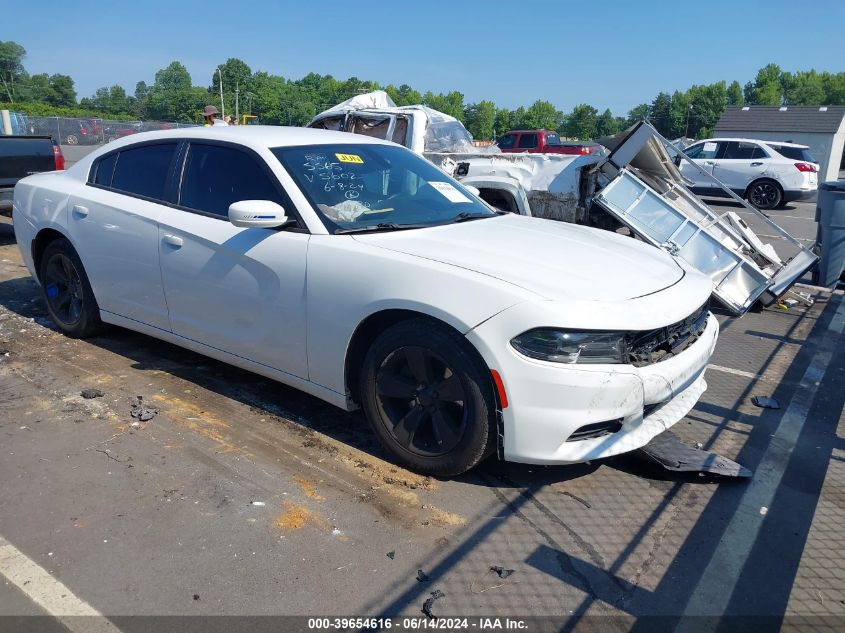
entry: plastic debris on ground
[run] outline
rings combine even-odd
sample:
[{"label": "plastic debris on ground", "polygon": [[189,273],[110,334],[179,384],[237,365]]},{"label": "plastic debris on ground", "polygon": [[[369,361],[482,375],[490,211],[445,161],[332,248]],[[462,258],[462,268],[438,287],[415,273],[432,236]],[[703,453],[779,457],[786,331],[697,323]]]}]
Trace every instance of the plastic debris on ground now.
[{"label": "plastic debris on ground", "polygon": [[491,566],[489,570],[497,573],[498,577],[503,579],[507,578],[514,573],[514,569],[506,569],[501,566]]},{"label": "plastic debris on ground", "polygon": [[645,446],[635,451],[668,470],[683,473],[691,473],[695,472],[737,478],[749,478],[753,475],[752,471],[727,458],[712,452],[693,448],[684,444],[680,438],[671,431],[665,431],[655,437]]},{"label": "plastic debris on ground", "polygon": [[432,608],[435,601],[445,596],[443,592],[439,590],[434,590],[436,591],[431,592],[430,597],[426,599],[422,607],[422,611],[428,618],[433,619],[436,617],[432,612]]},{"label": "plastic debris on ground", "polygon": [[760,408],[779,409],[781,408],[779,403],[776,399],[766,396],[752,396],[752,403]]},{"label": "plastic debris on ground", "polygon": [[387,553],[386,556],[392,560],[396,558],[395,557],[396,552],[395,551],[391,551]]},{"label": "plastic debris on ground", "polygon": [[252,501],[249,503],[253,506],[259,507],[263,507],[267,504],[265,502],[261,501]]},{"label": "plastic debris on ground", "polygon": [[105,394],[102,390],[98,389],[91,388],[85,389],[80,392],[81,397],[85,399],[92,399],[105,396]]},{"label": "plastic debris on ground", "polygon": [[145,407],[143,403],[143,396],[137,396],[137,402],[133,403],[131,407],[130,414],[133,418],[137,418],[140,422],[145,422],[150,420],[159,413],[157,409]]},{"label": "plastic debris on ground", "polygon": [[418,569],[416,578],[418,582],[428,582],[431,580],[430,578],[422,569]]}]

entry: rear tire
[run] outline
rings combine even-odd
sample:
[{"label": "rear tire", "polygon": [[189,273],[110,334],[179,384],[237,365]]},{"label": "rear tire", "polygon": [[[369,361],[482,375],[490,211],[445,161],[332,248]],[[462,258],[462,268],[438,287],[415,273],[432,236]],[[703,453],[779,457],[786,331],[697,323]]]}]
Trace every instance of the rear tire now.
[{"label": "rear tire", "polygon": [[496,438],[495,403],[487,370],[475,351],[460,334],[435,322],[422,318],[401,322],[387,329],[374,341],[364,359],[360,388],[364,412],[376,435],[386,450],[405,466],[421,474],[439,476],[454,476],[469,470],[494,451]]},{"label": "rear tire", "polygon": [[74,134],[70,134],[66,136],[65,143],[69,145],[75,145],[79,144],[79,140],[77,136]]},{"label": "rear tire", "polygon": [[775,181],[770,179],[762,179],[752,183],[748,188],[745,196],[749,203],[758,209],[763,210],[770,210],[779,206],[783,200],[783,191],[779,184]]},{"label": "rear tire", "polygon": [[100,316],[100,311],[81,261],[76,251],[67,239],[61,238],[53,241],[47,245],[41,258],[39,276],[43,296],[49,314],[58,327],[65,335],[75,338],[84,338],[95,334],[101,330],[103,326]]}]

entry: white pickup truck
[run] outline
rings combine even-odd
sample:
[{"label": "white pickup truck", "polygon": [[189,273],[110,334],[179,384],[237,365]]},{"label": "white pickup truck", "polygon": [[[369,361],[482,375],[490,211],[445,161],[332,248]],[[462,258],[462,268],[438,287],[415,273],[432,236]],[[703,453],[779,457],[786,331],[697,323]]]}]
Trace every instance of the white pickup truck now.
[{"label": "white pickup truck", "polygon": [[[749,213],[744,220],[735,211],[720,212],[703,203],[690,189],[691,182],[683,176],[667,151],[668,141],[645,121],[611,138],[597,140],[606,150],[589,155],[511,154],[473,147],[471,135],[457,119],[422,105],[398,107],[381,91],[355,97],[315,116],[307,127],[346,131],[394,141],[422,155],[465,184],[474,187],[488,204],[510,212],[615,230],[625,226],[635,236],[682,259],[710,277],[714,286],[713,296],[730,311],[741,316],[758,301],[767,306],[789,291],[792,285],[818,261],[816,256],[762,213],[725,188],[725,193],[744,206]],[[782,242],[780,255],[754,233],[777,236]],[[693,169],[701,169],[690,160]]]}]

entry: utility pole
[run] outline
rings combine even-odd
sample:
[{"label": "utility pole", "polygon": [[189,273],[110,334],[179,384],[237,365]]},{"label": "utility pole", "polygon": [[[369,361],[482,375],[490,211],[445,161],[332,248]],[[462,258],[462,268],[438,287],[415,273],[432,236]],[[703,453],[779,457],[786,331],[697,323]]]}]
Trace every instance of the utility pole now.
[{"label": "utility pole", "polygon": [[235,119],[239,121],[239,84],[240,83],[236,82],[235,99]]},{"label": "utility pole", "polygon": [[693,109],[693,105],[689,103],[687,113],[685,130],[684,137],[687,138],[688,136],[689,119],[690,113]]},{"label": "utility pole", "polygon": [[218,67],[219,81],[220,94],[221,106],[221,118],[225,118],[225,110],[223,98],[223,86],[222,71],[220,67]]}]

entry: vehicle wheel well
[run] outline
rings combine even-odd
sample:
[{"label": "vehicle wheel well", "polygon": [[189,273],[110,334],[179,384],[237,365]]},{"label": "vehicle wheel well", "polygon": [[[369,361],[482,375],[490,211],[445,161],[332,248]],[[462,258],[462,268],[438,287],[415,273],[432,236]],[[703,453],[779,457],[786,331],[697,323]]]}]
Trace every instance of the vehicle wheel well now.
[{"label": "vehicle wheel well", "polygon": [[779,182],[775,179],[767,177],[763,177],[756,179],[749,184],[744,193],[743,198],[747,198],[752,188],[757,184],[761,182],[770,182],[774,184],[780,191],[783,196],[783,188]]},{"label": "vehicle wheel well", "polygon": [[56,229],[41,229],[33,241],[32,246],[32,255],[34,263],[34,268],[37,274],[41,266],[41,258],[45,250],[50,243],[58,239],[66,239],[66,236],[57,230]]},{"label": "vehicle wheel well", "polygon": [[[363,361],[370,347],[377,337],[385,330],[403,321],[415,319],[426,319],[440,326],[456,331],[452,326],[441,320],[421,312],[401,309],[391,309],[378,312],[369,316],[361,322],[354,332],[347,351],[345,366],[345,373],[347,390],[355,403],[360,404],[359,386]],[[470,348],[486,371],[488,377],[491,396],[497,401],[495,387],[492,377],[486,364],[478,350],[467,341]]]},{"label": "vehicle wheel well", "polygon": [[512,194],[506,191],[487,187],[479,187],[479,197],[493,207],[512,213],[519,214],[520,212],[516,201]]}]

